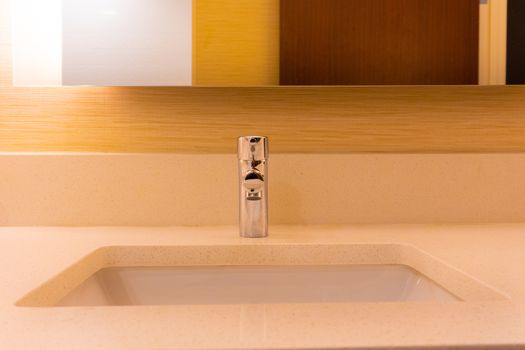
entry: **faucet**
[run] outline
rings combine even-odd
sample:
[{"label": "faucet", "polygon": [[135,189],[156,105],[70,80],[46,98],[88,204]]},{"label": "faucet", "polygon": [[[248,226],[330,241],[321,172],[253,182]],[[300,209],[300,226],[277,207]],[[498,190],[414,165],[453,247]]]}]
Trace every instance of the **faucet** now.
[{"label": "faucet", "polygon": [[268,158],[269,154],[268,145],[268,138],[259,136],[243,136],[238,139],[239,179],[239,208],[240,236],[250,238],[260,238],[268,236]]}]

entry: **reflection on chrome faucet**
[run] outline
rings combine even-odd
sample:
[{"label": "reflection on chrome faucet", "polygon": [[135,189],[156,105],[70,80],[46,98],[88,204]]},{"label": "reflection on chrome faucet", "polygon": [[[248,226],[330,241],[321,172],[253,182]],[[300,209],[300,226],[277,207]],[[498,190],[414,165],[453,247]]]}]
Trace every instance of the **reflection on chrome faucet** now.
[{"label": "reflection on chrome faucet", "polygon": [[240,190],[240,211],[239,215],[240,223],[240,237],[259,238],[268,236],[268,148],[268,138],[259,136],[245,136],[238,139],[238,147]]}]

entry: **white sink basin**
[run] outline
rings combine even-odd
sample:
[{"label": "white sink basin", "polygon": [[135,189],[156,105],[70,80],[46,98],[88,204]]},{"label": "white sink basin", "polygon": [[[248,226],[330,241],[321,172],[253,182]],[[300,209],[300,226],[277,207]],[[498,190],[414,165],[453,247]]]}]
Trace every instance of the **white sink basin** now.
[{"label": "white sink basin", "polygon": [[160,268],[109,268],[101,270],[89,278],[59,302],[57,306],[147,305],[206,304],[314,303],[339,302],[399,302],[422,301],[454,301],[459,299],[435,283],[409,267],[398,265],[370,265],[368,266],[345,266],[245,267],[182,267]]},{"label": "white sink basin", "polygon": [[404,302],[439,302],[505,300],[504,296],[492,288],[445,264],[413,246],[397,244],[288,245],[287,245],[257,245],[171,246],[110,246],[97,249],[68,266],[64,266],[53,276],[43,276],[43,282],[16,302],[16,306],[27,307],[85,306],[184,305],[299,303]]}]

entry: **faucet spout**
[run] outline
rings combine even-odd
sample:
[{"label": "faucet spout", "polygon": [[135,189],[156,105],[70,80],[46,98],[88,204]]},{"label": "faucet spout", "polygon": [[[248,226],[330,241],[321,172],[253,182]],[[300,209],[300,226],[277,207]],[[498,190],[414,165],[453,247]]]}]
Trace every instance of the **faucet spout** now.
[{"label": "faucet spout", "polygon": [[268,138],[259,136],[246,136],[239,138],[238,144],[239,174],[240,183],[239,188],[239,211],[240,233],[241,237],[255,238],[268,237]]}]

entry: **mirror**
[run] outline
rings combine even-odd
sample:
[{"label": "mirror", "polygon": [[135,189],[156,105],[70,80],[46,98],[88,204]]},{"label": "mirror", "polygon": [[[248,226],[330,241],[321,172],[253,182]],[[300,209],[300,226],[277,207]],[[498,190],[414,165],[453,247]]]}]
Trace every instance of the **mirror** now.
[{"label": "mirror", "polygon": [[192,0],[12,0],[13,82],[15,86],[50,86],[73,85],[118,86],[192,85]]},{"label": "mirror", "polygon": [[524,78],[516,79],[516,71],[522,72],[521,64],[509,64],[525,60],[525,38],[514,33],[524,33],[522,21],[509,14],[509,38],[508,63],[506,55],[507,13],[518,13],[524,2],[517,0],[235,0],[13,0],[13,83],[18,86],[52,86],[75,85],[116,86],[246,86],[289,85],[434,85],[505,84],[507,74],[513,74],[512,82],[524,83]]}]

